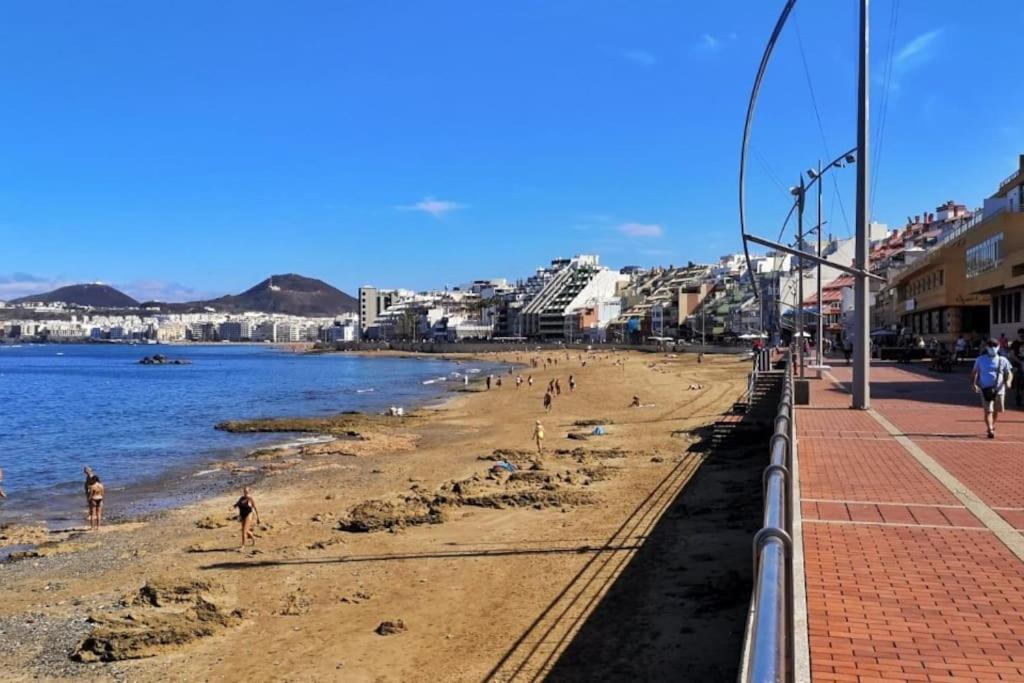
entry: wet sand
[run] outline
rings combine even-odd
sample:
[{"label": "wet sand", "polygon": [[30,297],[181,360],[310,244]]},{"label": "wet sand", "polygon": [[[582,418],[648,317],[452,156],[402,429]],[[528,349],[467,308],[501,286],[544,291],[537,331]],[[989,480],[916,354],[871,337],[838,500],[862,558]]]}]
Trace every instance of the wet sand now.
[{"label": "wet sand", "polygon": [[[264,521],[255,551],[238,552],[238,523],[230,518],[235,492],[134,522],[65,538],[37,549],[40,555],[0,565],[0,651],[5,652],[5,680],[77,676],[92,680],[343,680],[350,681],[527,680],[550,671],[703,463],[708,452],[693,447],[743,393],[748,365],[737,357],[708,357],[699,366],[694,355],[605,354],[582,367],[575,353],[544,352],[559,365],[516,370],[535,377],[535,386],[519,388],[507,374],[500,389],[459,393],[442,405],[422,409],[409,419],[358,425],[359,439],[263,456],[254,463],[263,476],[254,492]],[[79,663],[69,657],[93,630],[100,634],[80,658],[141,657],[122,661]],[[166,638],[159,642],[126,632],[125,613]],[[557,376],[563,388],[549,415],[541,408],[545,385]],[[531,436],[535,419],[544,421],[546,455],[533,458]],[[147,582],[172,586],[173,600],[153,600],[138,591]],[[495,456],[516,463],[516,474],[487,478]],[[574,422],[606,420],[606,436],[570,439],[594,429]],[[510,353],[486,360],[529,363],[530,356]],[[378,627],[386,621],[405,626],[392,633]],[[576,393],[567,390],[570,372],[578,379]],[[634,394],[649,408],[628,408]],[[364,534],[342,529],[381,528]]]}]

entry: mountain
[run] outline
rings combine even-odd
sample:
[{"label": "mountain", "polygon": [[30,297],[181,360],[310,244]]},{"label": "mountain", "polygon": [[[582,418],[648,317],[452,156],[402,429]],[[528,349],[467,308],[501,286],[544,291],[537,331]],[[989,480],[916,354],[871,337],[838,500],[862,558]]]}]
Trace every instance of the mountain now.
[{"label": "mountain", "polygon": [[357,299],[320,280],[293,274],[284,274],[272,276],[240,294],[225,296],[210,300],[190,302],[185,304],[169,304],[158,302],[143,302],[142,307],[157,306],[166,311],[196,311],[211,308],[219,312],[238,313],[247,311],[285,314],[310,317],[326,317],[338,314],[357,311]]},{"label": "mountain", "polygon": [[97,308],[137,308],[140,304],[134,299],[113,287],[95,282],[94,284],[82,284],[65,286],[45,293],[26,296],[7,302],[13,304],[36,302],[42,302],[46,303],[59,302]]}]

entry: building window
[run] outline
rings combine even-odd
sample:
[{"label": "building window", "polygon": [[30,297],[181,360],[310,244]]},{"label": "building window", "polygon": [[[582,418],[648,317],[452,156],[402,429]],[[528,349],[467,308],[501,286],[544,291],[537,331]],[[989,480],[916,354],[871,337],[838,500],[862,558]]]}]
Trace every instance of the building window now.
[{"label": "building window", "polygon": [[999,266],[1003,257],[1003,233],[999,233],[966,250],[966,278],[972,278],[989,271]]}]

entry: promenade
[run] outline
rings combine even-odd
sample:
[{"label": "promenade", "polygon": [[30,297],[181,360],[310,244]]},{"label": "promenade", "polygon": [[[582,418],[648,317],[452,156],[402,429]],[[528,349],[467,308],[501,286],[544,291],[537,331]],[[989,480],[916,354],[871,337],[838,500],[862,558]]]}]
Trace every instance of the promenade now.
[{"label": "promenade", "polygon": [[812,381],[811,405],[797,409],[801,519],[810,672],[814,681],[932,681],[1024,681],[1024,412],[1008,405],[994,440],[986,439],[979,399],[969,390],[968,364],[949,374],[933,373],[921,365],[876,364],[872,370],[872,410],[850,410],[850,368],[838,365],[820,381]]}]

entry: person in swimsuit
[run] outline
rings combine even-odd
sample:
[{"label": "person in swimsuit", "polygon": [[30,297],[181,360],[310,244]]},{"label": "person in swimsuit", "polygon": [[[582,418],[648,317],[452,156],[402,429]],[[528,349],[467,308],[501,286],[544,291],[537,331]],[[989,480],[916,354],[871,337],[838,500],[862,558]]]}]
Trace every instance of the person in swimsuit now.
[{"label": "person in swimsuit", "polygon": [[543,453],[543,447],[544,431],[543,426],[540,420],[537,420],[535,424],[535,430],[534,428],[533,438],[536,444],[538,454]]},{"label": "person in swimsuit", "polygon": [[102,508],[105,492],[105,488],[98,475],[92,474],[88,485],[87,492],[89,507],[89,514],[90,528],[93,530],[99,530],[102,519]]},{"label": "person in swimsuit", "polygon": [[241,525],[241,545],[239,549],[240,552],[244,550],[246,541],[250,539],[255,546],[255,536],[252,530],[252,526],[254,518],[256,523],[260,523],[259,513],[254,499],[251,494],[249,487],[245,487],[242,495],[233,507],[238,509],[239,517]]},{"label": "person in swimsuit", "polygon": [[90,492],[90,486],[94,483],[96,476],[91,467],[85,466],[83,470],[85,477],[83,490],[84,489],[87,507],[87,518],[89,521],[91,527],[92,517],[92,508]]}]

